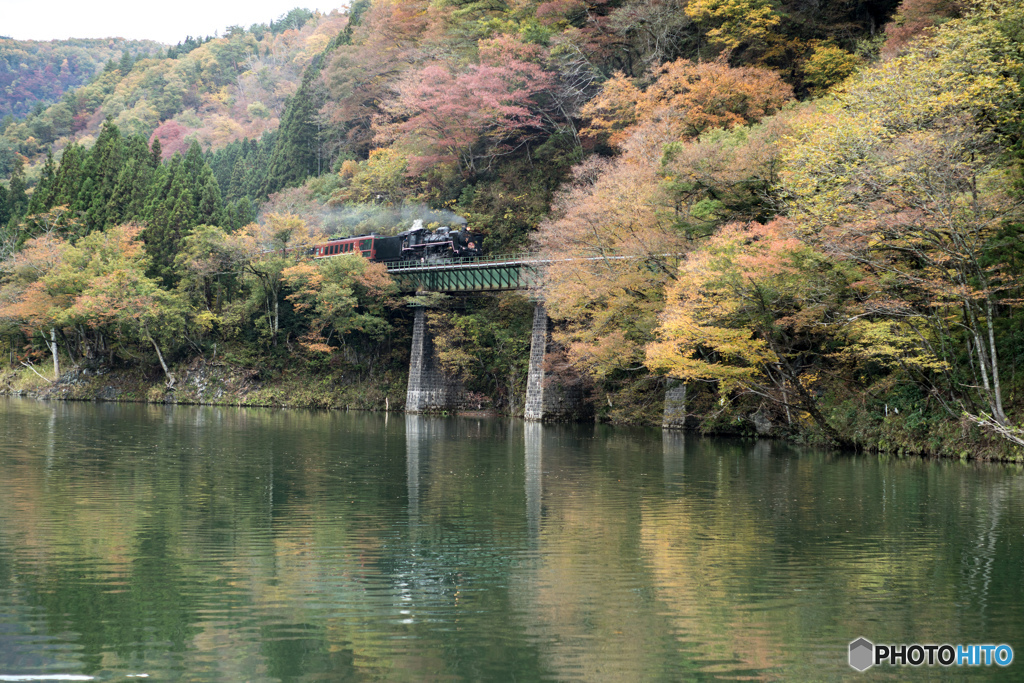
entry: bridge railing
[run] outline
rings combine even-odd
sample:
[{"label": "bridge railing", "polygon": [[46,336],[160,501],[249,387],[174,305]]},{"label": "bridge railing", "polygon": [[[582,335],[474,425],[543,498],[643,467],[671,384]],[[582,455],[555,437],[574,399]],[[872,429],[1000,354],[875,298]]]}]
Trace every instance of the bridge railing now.
[{"label": "bridge railing", "polygon": [[[539,257],[535,254],[522,253],[510,255],[503,255],[487,257],[468,257],[446,258],[418,261],[399,261],[387,262],[386,266],[389,272],[397,272],[428,269],[445,269],[454,266],[460,266],[467,267],[472,266],[513,265],[533,267],[540,267],[557,263],[584,261],[594,261],[613,262],[643,259],[643,256],[633,255],[617,255],[581,256],[555,259]],[[674,257],[682,257],[686,254],[678,254],[666,253],[651,256]]]},{"label": "bridge railing", "polygon": [[446,258],[418,261],[399,261],[386,263],[387,271],[394,272],[431,267],[469,266],[474,265],[495,265],[521,263],[533,260],[529,254],[522,254],[504,255],[485,257],[464,257]]}]

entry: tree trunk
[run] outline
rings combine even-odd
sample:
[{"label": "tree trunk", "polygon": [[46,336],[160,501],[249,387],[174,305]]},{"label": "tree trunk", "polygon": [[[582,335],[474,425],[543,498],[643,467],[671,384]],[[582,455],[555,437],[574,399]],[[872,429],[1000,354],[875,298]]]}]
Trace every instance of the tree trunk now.
[{"label": "tree trunk", "polygon": [[58,347],[56,339],[56,332],[55,328],[51,327],[50,334],[50,341],[46,342],[49,349],[53,355],[54,375],[55,380],[59,380],[60,376],[60,371],[58,353]]},{"label": "tree trunk", "polygon": [[80,357],[80,354],[76,354],[76,348],[78,348],[77,339],[75,348],[73,348],[67,336],[62,329],[61,338],[65,344],[65,348],[68,352],[70,361],[75,368],[79,367],[78,363],[75,360],[76,357]]},{"label": "tree trunk", "polygon": [[801,383],[795,369],[774,342],[769,334],[762,335],[769,343],[770,347],[779,360],[778,366],[788,383],[793,386],[801,403],[821,430],[837,445],[850,448],[854,447],[853,442],[839,434],[837,430],[832,426],[818,409],[816,400]]},{"label": "tree trunk", "polygon": [[167,389],[173,389],[176,382],[174,375],[170,372],[163,356],[160,348],[155,340],[149,332],[147,327],[143,325],[143,330],[147,338],[153,346],[158,356],[158,358],[167,379]]},{"label": "tree trunk", "polygon": [[1000,425],[1004,426],[1008,426],[1008,420],[1004,412],[1001,395],[1001,386],[998,365],[998,356],[994,333],[991,296],[986,296],[986,319],[988,331],[989,354],[991,359],[993,388],[994,400],[995,418]]},{"label": "tree trunk", "polygon": [[974,345],[985,398],[991,412],[996,413],[994,397],[989,380],[991,366],[985,344],[982,339],[982,333],[979,320],[975,314],[970,302],[965,302],[965,308],[968,323],[967,328],[974,340]]},{"label": "tree trunk", "polygon": [[277,336],[279,331],[279,298],[276,291],[274,293],[274,303],[273,326],[273,334],[274,340],[276,345]]}]

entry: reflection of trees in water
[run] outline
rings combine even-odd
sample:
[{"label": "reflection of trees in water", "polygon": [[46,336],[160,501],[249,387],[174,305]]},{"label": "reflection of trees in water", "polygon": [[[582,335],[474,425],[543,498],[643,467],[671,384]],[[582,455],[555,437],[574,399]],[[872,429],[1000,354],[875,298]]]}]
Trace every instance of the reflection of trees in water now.
[{"label": "reflection of trees in water", "polygon": [[[964,503],[956,493],[965,483],[957,464],[898,461],[880,464],[877,457],[858,458],[795,452],[783,445],[760,442],[745,455],[739,446],[731,456],[689,458],[678,499],[652,500],[644,509],[643,536],[661,600],[671,607],[676,631],[705,644],[705,653],[721,657],[738,656],[757,671],[784,665],[798,676],[822,676],[822,671],[808,668],[801,673],[791,654],[801,648],[826,647],[849,641],[850,634],[868,634],[895,642],[938,642],[955,634],[978,634],[986,590],[966,591],[953,568],[962,554],[977,558],[985,555],[970,546],[987,541],[985,533],[961,537]],[[975,498],[968,506],[989,523],[989,506],[999,507],[999,486],[969,486]],[[1003,571],[1020,562],[1019,558],[1003,556]],[[998,476],[1005,485],[1015,480]],[[1020,586],[1013,591],[1019,604]]]},{"label": "reflection of trees in water", "polygon": [[1021,527],[1021,480],[996,467],[823,455],[771,443],[707,441],[683,435],[511,421],[331,414],[303,412],[17,402],[0,430],[0,466],[7,482],[0,496],[0,533],[0,589],[23,614],[38,614],[39,630],[63,658],[95,672],[143,661],[155,671],[185,670],[220,680],[294,680],[341,672],[354,677],[413,677],[424,670],[455,678],[603,679],[712,675],[822,675],[793,664],[810,642],[823,649],[858,634],[893,639],[947,639],[960,632],[994,637],[1017,625],[1006,606],[1024,604],[1018,573],[1024,561],[1022,541],[1005,530]]},{"label": "reflection of trees in water", "polygon": [[[987,627],[997,629],[996,625],[991,623],[991,604],[994,600],[998,605],[1020,604],[1024,594],[1020,582],[1000,569],[1007,561],[1007,552],[1015,552],[1019,566],[1024,566],[1024,544],[1019,533],[1007,533],[1008,530],[1020,530],[1020,524],[1006,519],[1024,497],[1024,477],[993,477],[985,489],[972,491],[969,508],[973,516],[961,551],[960,574],[964,582],[959,601],[977,604],[977,618]],[[967,496],[969,491],[963,490],[961,495]]]},{"label": "reflection of trees in water", "polygon": [[527,516],[531,525],[537,518],[536,536],[531,526],[529,553],[513,567],[509,582],[515,619],[538,652],[543,669],[559,680],[653,680],[681,670],[677,652],[667,637],[666,623],[653,600],[636,533],[639,520],[635,487],[643,470],[656,461],[634,439],[596,427],[526,424]]},{"label": "reflection of trees in water", "polygon": [[[544,518],[534,562],[519,565],[511,581],[524,627],[539,642],[546,668],[582,678],[610,678],[623,661],[653,675],[671,659],[694,673],[761,676],[776,670],[812,678],[824,675],[796,653],[845,645],[855,632],[911,641],[928,628],[932,639],[950,638],[950,633],[979,633],[985,591],[966,590],[955,569],[962,555],[980,562],[974,574],[982,582],[985,562],[1001,568],[1002,592],[1014,594],[1009,604],[1021,604],[1021,588],[1005,585],[1022,565],[1020,546],[994,560],[985,548],[999,549],[987,531],[1014,528],[989,509],[1007,509],[998,490],[1021,486],[1002,471],[993,478],[1001,484],[968,485],[956,465],[912,461],[880,463],[877,457],[859,458],[799,451],[767,440],[749,445],[665,433],[662,440],[661,485],[656,492],[645,486],[624,495],[623,510],[614,509],[616,483],[626,487],[625,479],[607,477],[616,467],[610,457],[607,469],[591,468],[582,479],[571,476],[573,457],[545,443]],[[971,491],[966,507],[979,511],[976,523],[962,517],[965,502],[948,494],[960,487]],[[965,521],[981,530],[968,539],[960,538],[958,527]],[[636,527],[630,518],[634,505],[640,509]],[[643,644],[627,642],[629,632]]]},{"label": "reflection of trees in water", "polygon": [[[175,667],[197,643],[230,656],[215,665],[244,677],[274,667],[270,659],[309,645],[308,633],[293,646],[282,642],[264,649],[238,621],[261,618],[270,624],[303,608],[311,584],[303,580],[290,605],[278,602],[277,588],[287,583],[296,564],[302,577],[309,573],[308,551],[317,541],[309,523],[317,506],[309,504],[323,488],[324,455],[340,425],[304,414],[275,419],[271,411],[166,408],[162,406],[89,406],[16,402],[24,420],[9,420],[6,429],[21,431],[1,454],[4,469],[18,485],[0,490],[0,515],[20,521],[0,531],[0,543],[25,588],[25,601],[45,613],[46,630],[59,641],[69,639],[80,648],[77,657],[91,672],[120,658],[126,663],[142,658],[156,667]],[[236,672],[231,663],[247,661],[245,653],[265,664]],[[277,604],[259,617],[251,615],[257,605]],[[34,418],[53,414],[52,405],[61,413],[57,422]],[[38,467],[38,455],[46,455],[45,472]],[[103,413],[114,413],[118,420],[102,420]],[[336,545],[328,533],[321,541]]]},{"label": "reflection of trees in water", "polygon": [[25,566],[18,567],[18,582],[25,603],[41,611],[45,632],[54,637],[53,645],[61,641],[74,644],[77,658],[82,664],[86,673],[94,673],[104,667],[109,652],[124,660],[141,658],[151,652],[156,642],[162,650],[173,653],[183,652],[193,637],[199,633],[197,607],[202,588],[184,569],[180,560],[170,549],[171,534],[164,528],[155,527],[140,531],[134,542],[139,557],[112,575],[102,560],[78,548],[63,547],[61,561],[48,564],[43,572],[29,572]]}]

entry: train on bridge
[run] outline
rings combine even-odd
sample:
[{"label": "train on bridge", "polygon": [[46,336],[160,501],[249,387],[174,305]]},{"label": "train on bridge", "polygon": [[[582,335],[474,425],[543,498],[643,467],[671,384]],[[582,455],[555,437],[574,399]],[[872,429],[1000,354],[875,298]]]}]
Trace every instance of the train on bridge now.
[{"label": "train on bridge", "polygon": [[358,252],[371,261],[386,262],[403,262],[430,263],[458,257],[477,257],[483,254],[482,244],[483,235],[470,232],[464,221],[457,228],[440,227],[432,231],[424,227],[421,220],[415,220],[412,228],[393,236],[374,234],[335,238],[313,247],[313,257],[317,259]]}]

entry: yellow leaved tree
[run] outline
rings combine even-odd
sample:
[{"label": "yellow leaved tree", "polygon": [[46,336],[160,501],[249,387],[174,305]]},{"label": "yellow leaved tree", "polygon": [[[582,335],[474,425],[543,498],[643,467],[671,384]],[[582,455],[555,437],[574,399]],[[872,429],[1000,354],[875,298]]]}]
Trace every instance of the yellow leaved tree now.
[{"label": "yellow leaved tree", "polygon": [[[791,215],[808,243],[838,259],[858,264],[880,284],[867,301],[861,345],[864,355],[900,364],[954,416],[964,416],[1024,446],[1024,432],[1012,426],[1004,404],[1004,352],[999,320],[1021,297],[1021,283],[1007,261],[1013,228],[1024,216],[1006,152],[1018,133],[1024,51],[1006,26],[1024,26],[1024,8],[1014,1],[994,0],[979,4],[971,15],[950,22],[901,56],[853,77],[796,131],[794,144],[783,157],[782,182]],[[933,363],[905,364],[906,354],[934,359]],[[902,330],[902,335],[882,334],[889,330]]]},{"label": "yellow leaved tree", "polygon": [[666,306],[655,334],[657,339],[646,347],[646,363],[653,370],[691,382],[713,382],[724,399],[740,394],[752,394],[782,407],[791,422],[793,409],[807,413],[827,436],[838,443],[843,440],[819,409],[816,393],[825,348],[841,335],[856,293],[862,287],[855,272],[800,241],[789,223],[780,219],[766,224],[730,224],[689,253],[680,267],[678,277],[668,288]]}]

